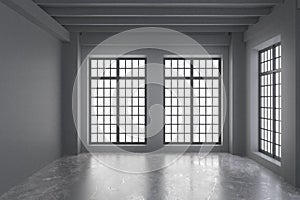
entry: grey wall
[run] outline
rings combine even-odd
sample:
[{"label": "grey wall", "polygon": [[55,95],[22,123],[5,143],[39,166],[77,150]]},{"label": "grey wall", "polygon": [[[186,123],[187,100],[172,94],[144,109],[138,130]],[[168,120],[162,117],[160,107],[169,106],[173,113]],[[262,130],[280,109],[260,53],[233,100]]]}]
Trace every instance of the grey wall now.
[{"label": "grey wall", "polygon": [[[224,98],[226,98],[225,107],[227,107],[226,119],[224,127],[224,140],[222,146],[216,146],[212,151],[217,151],[228,152],[229,147],[228,127],[229,126],[228,119],[228,74],[228,56],[229,38],[228,34],[194,34],[193,37],[202,44],[204,42],[204,47],[209,54],[215,55],[219,55],[223,57],[223,65],[224,71],[223,71],[225,90]],[[131,55],[136,55],[147,56],[147,63],[155,63],[159,65],[152,65],[147,68],[148,79],[148,83],[151,82],[155,79],[163,85],[163,59],[165,55],[170,55],[172,53],[156,49],[144,49],[130,52]],[[84,63],[81,73],[80,83],[81,87],[80,101],[81,109],[81,128],[79,128],[81,137],[85,142],[88,133],[87,122],[88,117],[87,116],[87,70],[86,63]],[[113,34],[105,33],[94,33],[92,34],[84,34],[80,36],[81,50],[81,57],[83,61],[87,54],[93,49],[95,45]],[[152,151],[163,146],[163,129],[154,137],[149,139],[146,146],[121,147],[134,152],[139,152]],[[153,85],[147,85],[147,107],[149,108],[153,104],[159,104],[163,105],[162,87]],[[182,46],[172,46],[173,50],[181,52],[185,55],[201,55],[201,53],[197,47],[189,46]],[[100,50],[102,52],[93,52],[93,54],[97,55],[97,53],[101,55],[116,55],[122,48],[126,49],[127,45],[117,46],[114,45],[105,47],[105,52]],[[147,128],[147,134],[152,134],[153,127],[161,127],[160,123],[163,123],[163,115],[156,113],[151,116],[155,116],[157,118],[153,124]],[[107,145],[102,146],[89,146],[88,149],[92,151],[111,151],[116,149]],[[171,146],[165,149],[168,151],[173,151],[185,149],[187,147],[181,146]],[[75,64],[68,66],[74,81],[75,77],[73,74]],[[198,151],[202,147],[197,145],[188,149],[190,151]],[[150,115],[146,121],[151,122]],[[72,117],[70,113],[68,117]],[[74,37],[73,40],[77,40]]]},{"label": "grey wall", "polygon": [[1,138],[0,143],[0,195],[4,192],[50,162],[60,157],[61,148],[60,141],[61,137],[60,124],[60,87],[61,45],[59,41],[51,36],[16,13],[0,3],[0,22],[1,26],[0,37],[0,131]]},{"label": "grey wall", "polygon": [[[247,77],[246,84],[246,116],[247,122],[246,126],[247,142],[247,155],[251,158],[262,164],[277,173],[283,176],[286,180],[294,185],[299,186],[296,175],[300,168],[297,165],[296,160],[299,160],[299,153],[296,148],[297,144],[297,132],[300,132],[297,128],[297,117],[296,104],[298,101],[297,94],[299,94],[297,87],[299,80],[299,76],[296,76],[297,69],[296,59],[297,55],[296,50],[296,0],[288,0],[276,7],[275,8],[272,14],[264,18],[258,23],[250,28],[245,34],[245,39],[247,43],[246,48]],[[282,46],[282,131],[282,159],[281,164],[278,163],[266,158],[257,152],[258,148],[257,144],[258,138],[258,50],[259,50],[281,39]]]}]

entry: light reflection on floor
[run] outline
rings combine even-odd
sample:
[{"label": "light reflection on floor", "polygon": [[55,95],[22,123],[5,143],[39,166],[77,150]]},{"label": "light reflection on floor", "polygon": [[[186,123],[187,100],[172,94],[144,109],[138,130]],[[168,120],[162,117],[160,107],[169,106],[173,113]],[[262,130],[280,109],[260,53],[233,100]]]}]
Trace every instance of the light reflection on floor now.
[{"label": "light reflection on floor", "polygon": [[23,183],[13,188],[7,193],[2,196],[0,200],[16,200],[20,199],[25,200],[33,200],[37,199],[50,200],[101,200],[105,199],[122,200],[192,200],[211,199],[230,200],[251,199],[255,200],[266,199],[300,199],[300,191],[295,189],[282,181],[279,177],[249,159],[227,154],[210,154],[204,158],[196,154],[190,153],[186,154],[171,165],[163,169],[146,173],[136,174],[121,172],[100,163],[99,160],[107,162],[111,164],[115,167],[125,165],[125,168],[133,168],[146,170],[151,168],[154,165],[164,165],[175,159],[176,154],[161,154],[156,157],[148,157],[141,155],[136,155],[109,153],[98,154],[94,157],[89,154],[82,154],[78,156],[68,157],[58,160],[35,174]]}]

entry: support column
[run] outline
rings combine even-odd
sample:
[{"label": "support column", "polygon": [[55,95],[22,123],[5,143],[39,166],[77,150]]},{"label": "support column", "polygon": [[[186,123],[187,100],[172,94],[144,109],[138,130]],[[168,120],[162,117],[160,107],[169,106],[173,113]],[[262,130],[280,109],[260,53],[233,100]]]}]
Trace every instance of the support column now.
[{"label": "support column", "polygon": [[[80,142],[74,121],[75,122],[79,121],[78,117],[80,113],[74,113],[75,120],[73,117],[72,106],[76,107],[75,111],[79,110],[77,108],[79,105],[76,98],[74,98],[74,103],[72,103],[74,81],[75,81],[77,75],[77,71],[80,65],[80,48],[79,33],[71,33],[70,38],[70,42],[64,43],[63,44],[62,59],[61,80],[61,84],[62,92],[61,96],[62,108],[61,107],[62,115],[62,122],[61,126],[62,130],[62,155],[77,155],[80,151]],[[75,89],[75,97],[78,95],[78,90]]]},{"label": "support column", "polygon": [[296,137],[296,181],[296,187],[300,188],[300,131],[300,122],[299,124],[300,116],[300,67],[300,40],[300,0],[297,1],[296,20],[296,94],[296,116],[296,128],[297,132]]},{"label": "support column", "polygon": [[245,109],[246,103],[245,93],[246,83],[246,76],[245,49],[245,45],[244,40],[243,33],[231,33],[231,40],[229,52],[229,77],[230,82],[229,100],[229,123],[230,121],[229,130],[229,150],[231,154],[244,156],[246,147],[245,145],[246,135],[245,129],[246,123],[246,113],[245,115],[246,107]]}]

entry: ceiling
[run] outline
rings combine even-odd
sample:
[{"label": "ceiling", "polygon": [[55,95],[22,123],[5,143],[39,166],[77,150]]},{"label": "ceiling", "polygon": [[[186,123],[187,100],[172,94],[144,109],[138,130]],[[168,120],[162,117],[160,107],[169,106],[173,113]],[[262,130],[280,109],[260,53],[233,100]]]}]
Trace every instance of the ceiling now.
[{"label": "ceiling", "polygon": [[179,31],[188,32],[244,32],[249,26],[258,22],[259,18],[270,14],[274,6],[281,3],[284,0],[32,0],[58,22],[71,32],[119,32],[131,28],[152,26],[171,28]]}]

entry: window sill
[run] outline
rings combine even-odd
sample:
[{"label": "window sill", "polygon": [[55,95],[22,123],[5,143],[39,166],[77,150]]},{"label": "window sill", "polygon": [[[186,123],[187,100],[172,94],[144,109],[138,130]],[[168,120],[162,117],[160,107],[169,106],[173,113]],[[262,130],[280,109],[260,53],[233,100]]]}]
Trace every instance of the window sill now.
[{"label": "window sill", "polygon": [[281,167],[281,162],[277,160],[275,160],[275,159],[268,156],[260,152],[253,152],[254,154],[267,161],[279,167]]},{"label": "window sill", "polygon": [[94,147],[109,146],[123,146],[127,147],[136,146],[148,146],[145,144],[88,144],[89,147]]},{"label": "window sill", "polygon": [[200,146],[210,147],[219,146],[223,146],[223,144],[164,144],[164,146],[189,146],[190,147],[197,146],[200,147],[198,146],[202,147]]}]

